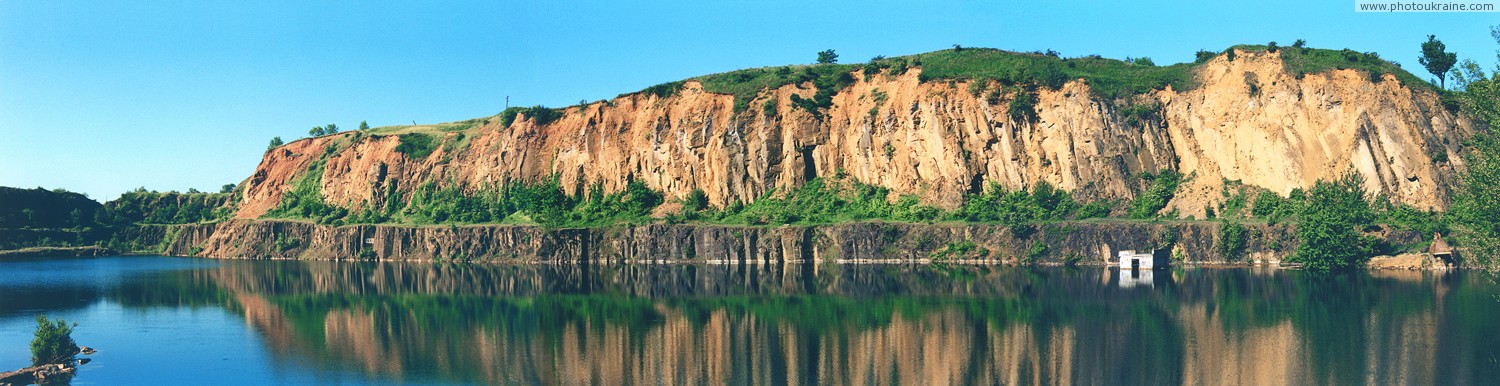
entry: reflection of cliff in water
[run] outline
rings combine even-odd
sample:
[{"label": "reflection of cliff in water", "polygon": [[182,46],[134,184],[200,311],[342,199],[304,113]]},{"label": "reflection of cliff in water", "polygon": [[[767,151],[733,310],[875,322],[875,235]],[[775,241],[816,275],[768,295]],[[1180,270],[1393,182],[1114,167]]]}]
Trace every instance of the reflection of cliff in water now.
[{"label": "reflection of cliff in water", "polygon": [[255,261],[226,263],[184,281],[203,281],[221,295],[199,296],[229,304],[266,336],[272,351],[290,361],[357,370],[383,378],[505,383],[919,383],[1224,383],[1247,384],[1312,383],[1465,383],[1500,377],[1500,371],[1488,361],[1500,344],[1490,328],[1499,321],[1490,281],[1453,274],[1361,275],[1318,277],[1283,271],[1225,270],[1158,271],[1151,287],[1119,288],[1119,278],[1104,270],[868,265],[641,265],[619,266],[561,265],[467,266],[419,264]]}]

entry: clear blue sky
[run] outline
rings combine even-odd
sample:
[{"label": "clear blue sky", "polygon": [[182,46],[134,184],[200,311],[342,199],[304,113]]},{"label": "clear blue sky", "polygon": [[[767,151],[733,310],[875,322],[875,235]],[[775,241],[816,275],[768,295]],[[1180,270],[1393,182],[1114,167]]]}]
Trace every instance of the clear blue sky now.
[{"label": "clear blue sky", "polygon": [[1426,78],[1417,62],[1418,44],[1434,33],[1453,51],[1493,69],[1496,47],[1487,30],[1500,22],[1500,13],[1354,13],[1351,1],[1145,1],[1135,4],[1096,1],[1073,3],[985,1],[566,1],[402,2],[310,1],[205,2],[0,0],[0,186],[66,188],[105,201],[139,185],[156,190],[217,190],[221,184],[240,182],[252,172],[271,137],[300,138],[313,126],[335,123],[350,130],[366,119],[372,126],[453,121],[496,114],[510,95],[512,105],[564,105],[609,97],[666,81],[742,68],[812,62],[818,50],[836,49],[844,63],[861,62],[873,56],[912,54],[960,45],[1024,51],[1054,49],[1065,55],[1148,56],[1160,64],[1188,61],[1197,49],[1220,50],[1233,44],[1306,39],[1314,47],[1376,51]]}]

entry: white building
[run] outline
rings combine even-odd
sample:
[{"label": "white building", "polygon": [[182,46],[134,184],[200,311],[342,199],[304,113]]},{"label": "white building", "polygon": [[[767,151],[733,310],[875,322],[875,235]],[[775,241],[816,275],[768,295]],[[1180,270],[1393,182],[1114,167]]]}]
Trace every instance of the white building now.
[{"label": "white building", "polygon": [[1124,250],[1118,253],[1120,270],[1149,270],[1154,269],[1157,265],[1165,266],[1167,262],[1163,259],[1159,259],[1155,254],[1150,252],[1142,253],[1132,250]]}]

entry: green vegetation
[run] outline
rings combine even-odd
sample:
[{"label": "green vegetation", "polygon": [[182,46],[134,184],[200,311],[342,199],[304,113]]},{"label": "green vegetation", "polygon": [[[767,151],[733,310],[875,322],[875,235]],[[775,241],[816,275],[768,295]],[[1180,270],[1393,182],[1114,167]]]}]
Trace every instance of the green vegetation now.
[{"label": "green vegetation", "polygon": [[[1466,60],[1455,72],[1456,85],[1463,90],[1456,95],[1462,107],[1476,122],[1485,124],[1489,130],[1479,132],[1470,140],[1463,156],[1468,171],[1461,176],[1450,212],[1462,229],[1460,233],[1462,240],[1473,256],[1478,257],[1477,262],[1493,270],[1500,270],[1500,231],[1500,138],[1492,131],[1500,125],[1500,68],[1487,75],[1473,60]],[[1491,28],[1491,35],[1500,46],[1500,25]]]},{"label": "green vegetation", "polygon": [[[831,96],[854,82],[851,72],[858,68],[854,65],[821,64],[808,66],[789,66],[774,68],[757,68],[703,76],[696,78],[708,92],[731,95],[735,97],[734,112],[745,111],[763,90],[776,88],[790,84],[801,85],[811,81],[817,90],[813,98],[807,100],[798,106],[811,112],[831,105]],[[800,103],[794,100],[794,105]]]},{"label": "green vegetation", "polygon": [[497,223],[511,221],[536,224],[548,227],[587,227],[650,221],[650,211],[663,202],[663,197],[640,182],[631,182],[620,192],[605,194],[602,185],[592,186],[586,196],[574,198],[565,193],[555,178],[539,184],[511,184],[504,187],[465,191],[454,185],[440,187],[432,181],[422,185],[408,195],[397,194],[394,187],[388,188],[381,202],[367,203],[354,212],[326,205],[315,191],[305,188],[317,184],[315,177],[304,177],[286,194],[278,207],[267,213],[267,217],[314,219],[317,223],[337,225],[362,223],[453,224]]},{"label": "green vegetation", "polygon": [[1240,224],[1227,221],[1221,221],[1220,224],[1218,238],[1218,247],[1220,255],[1226,260],[1233,260],[1237,259],[1243,255],[1247,246],[1246,231],[1245,227]]},{"label": "green vegetation", "polygon": [[538,105],[530,107],[514,107],[508,108],[501,112],[500,117],[500,122],[502,126],[509,127],[519,115],[533,120],[534,123],[539,126],[548,124],[563,116],[563,111]]},{"label": "green vegetation", "polygon": [[1291,260],[1302,264],[1305,269],[1316,271],[1344,270],[1361,267],[1372,254],[1374,247],[1372,238],[1360,235],[1357,230],[1374,222],[1375,217],[1367,200],[1367,194],[1363,186],[1363,179],[1358,173],[1348,173],[1334,182],[1318,181],[1311,190],[1301,212],[1297,230],[1299,244]]},{"label": "green vegetation", "polygon": [[1029,191],[1024,190],[1010,191],[997,184],[993,184],[982,194],[967,196],[963,205],[948,217],[954,219],[972,222],[986,222],[999,223],[1010,228],[1018,235],[1029,235],[1033,223],[1057,221],[1072,219],[1078,220],[1107,215],[1108,207],[1106,203],[1079,204],[1073,200],[1070,193],[1053,188],[1049,183],[1042,181],[1037,184]]},{"label": "green vegetation", "polygon": [[1130,205],[1129,217],[1135,219],[1147,219],[1156,218],[1158,214],[1174,196],[1182,177],[1179,173],[1168,170],[1157,174],[1143,173],[1138,176],[1147,186]]},{"label": "green vegetation", "polygon": [[[1374,76],[1385,74],[1392,74],[1406,86],[1417,88],[1432,88],[1431,84],[1422,80],[1394,63],[1383,59],[1373,52],[1363,53],[1348,49],[1336,50],[1307,48],[1303,47],[1292,49],[1282,49],[1278,51],[1284,63],[1286,73],[1299,79],[1308,74],[1322,73],[1340,69],[1352,69],[1364,71]],[[1249,52],[1268,52],[1271,47],[1260,45],[1239,45],[1232,48],[1230,52],[1236,49]]]},{"label": "green vegetation", "polygon": [[398,152],[413,160],[419,160],[427,158],[437,147],[437,140],[431,135],[419,133],[409,133],[399,135],[399,144],[393,149]]},{"label": "green vegetation", "polygon": [[267,148],[267,151],[269,151],[284,145],[283,141],[280,136],[276,136],[271,139]]},{"label": "green vegetation", "polygon": [[370,127],[367,122],[362,120],[359,125],[358,130],[362,132],[367,131],[371,128]]},{"label": "green vegetation", "polygon": [[1451,52],[1445,52],[1446,47],[1445,44],[1435,38],[1435,35],[1429,35],[1429,39],[1425,42],[1421,44],[1421,49],[1422,55],[1419,59],[1419,63],[1425,67],[1427,71],[1437,77],[1440,82],[1440,88],[1446,89],[1445,83],[1447,74],[1457,61],[1456,54]]},{"label": "green vegetation", "polygon": [[712,223],[732,223],[752,225],[802,224],[823,224],[847,221],[880,219],[915,222],[937,220],[941,213],[938,209],[920,204],[916,196],[902,196],[893,203],[886,201],[891,192],[885,188],[837,178],[816,178],[797,188],[783,192],[771,192],[749,205],[732,203],[721,210],[709,209],[689,211],[671,217],[668,221],[700,221]]},{"label": "green vegetation", "polygon": [[39,228],[43,229],[58,228],[74,229],[95,226],[103,212],[103,207],[97,202],[82,194],[70,192],[62,189],[47,190],[40,187],[33,189],[22,189],[6,187],[0,187],[0,228]]},{"label": "green vegetation", "polygon": [[644,94],[653,95],[659,98],[666,98],[674,96],[678,93],[685,83],[684,81],[676,81],[674,82],[668,82],[652,86],[640,91],[639,93]]},{"label": "green vegetation", "polygon": [[121,226],[140,223],[149,224],[185,224],[220,221],[231,216],[231,204],[235,197],[229,193],[188,193],[147,191],[143,188],[139,188],[103,205],[109,222]]},{"label": "green vegetation", "polygon": [[1123,98],[1171,86],[1179,90],[1195,88],[1196,84],[1192,79],[1192,64],[1177,64],[1169,66],[1144,65],[1094,56],[1064,59],[1053,53],[1020,53],[991,49],[965,49],[961,51],[945,50],[911,56],[921,63],[923,80],[949,79],[964,80],[992,80],[1002,85],[1039,86],[1055,89],[1072,79],[1083,79],[1099,96],[1109,99]]},{"label": "green vegetation", "polygon": [[65,363],[79,353],[79,347],[70,335],[77,326],[77,322],[70,324],[61,318],[50,322],[45,315],[37,315],[37,326],[33,339],[30,344],[30,348],[32,355],[32,366],[38,366],[46,364]]},{"label": "green vegetation", "polygon": [[321,179],[323,172],[322,159],[292,183],[292,189],[283,193],[281,202],[274,208],[268,211],[265,216],[273,218],[298,218],[311,219],[321,224],[331,224],[347,215],[348,211],[344,208],[327,204],[323,199],[321,192]]},{"label": "green vegetation", "polygon": [[1018,91],[1014,93],[1015,97],[1008,105],[1007,112],[1011,119],[1020,122],[1035,122],[1037,118],[1037,113],[1035,107],[1035,98],[1032,94]]},{"label": "green vegetation", "polygon": [[946,260],[954,258],[959,258],[968,257],[972,255],[979,257],[985,257],[990,253],[986,248],[979,247],[973,242],[968,240],[950,242],[941,249],[932,253],[930,257],[933,260]]},{"label": "green vegetation", "polygon": [[832,48],[827,50],[818,52],[816,62],[820,64],[832,64],[837,63],[838,56]]}]

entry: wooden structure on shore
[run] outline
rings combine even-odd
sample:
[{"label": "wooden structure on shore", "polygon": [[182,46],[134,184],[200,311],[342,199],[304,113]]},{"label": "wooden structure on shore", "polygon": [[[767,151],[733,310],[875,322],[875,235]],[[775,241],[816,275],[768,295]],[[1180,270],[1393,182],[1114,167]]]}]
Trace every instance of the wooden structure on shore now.
[{"label": "wooden structure on shore", "polygon": [[1445,242],[1440,233],[1434,233],[1433,240],[1429,248],[1429,253],[1435,258],[1442,262],[1451,266],[1457,263],[1454,258],[1454,250],[1449,244]]}]

